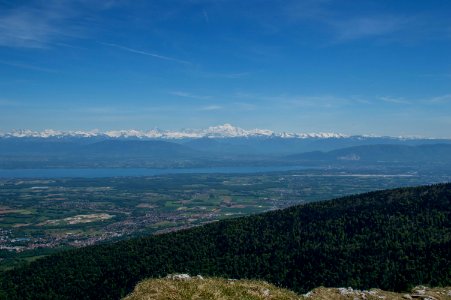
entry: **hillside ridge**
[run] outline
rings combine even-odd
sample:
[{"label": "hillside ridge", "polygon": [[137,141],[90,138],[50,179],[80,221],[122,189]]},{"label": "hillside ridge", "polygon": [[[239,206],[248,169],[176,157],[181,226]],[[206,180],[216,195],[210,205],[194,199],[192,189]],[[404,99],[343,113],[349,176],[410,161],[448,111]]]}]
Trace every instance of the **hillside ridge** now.
[{"label": "hillside ridge", "polygon": [[0,298],[9,299],[53,298],[64,299],[82,298],[87,299],[115,299],[127,295],[140,280],[151,277],[161,277],[171,273],[187,273],[226,278],[252,278],[264,280],[280,286],[285,286],[298,293],[304,293],[318,286],[351,286],[359,289],[378,288],[394,291],[406,291],[419,284],[431,286],[451,286],[451,264],[449,253],[451,246],[451,183],[412,188],[402,188],[368,193],[308,204],[252,216],[221,221],[198,227],[172,233],[89,247],[63,252],[35,261],[29,265],[0,274]]}]

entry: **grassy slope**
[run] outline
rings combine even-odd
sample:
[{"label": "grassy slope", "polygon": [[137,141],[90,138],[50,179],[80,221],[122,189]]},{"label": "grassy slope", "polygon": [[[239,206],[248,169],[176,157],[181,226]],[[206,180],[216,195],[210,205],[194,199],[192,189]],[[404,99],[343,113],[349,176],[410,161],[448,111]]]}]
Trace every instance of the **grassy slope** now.
[{"label": "grassy slope", "polygon": [[174,300],[197,299],[224,300],[232,299],[249,300],[296,300],[301,299],[324,300],[365,299],[370,300],[381,299],[392,300],[419,299],[425,299],[446,300],[451,299],[451,287],[439,288],[433,288],[419,287],[415,288],[409,293],[399,293],[389,292],[378,289],[373,289],[364,291],[348,289],[330,288],[319,287],[306,294],[300,295],[286,289],[279,288],[264,281],[246,280],[234,280],[219,278],[204,278],[192,277],[188,279],[176,279],[172,278],[154,279],[145,280],[139,283],[131,294],[123,300]]},{"label": "grassy slope", "polygon": [[206,299],[230,299],[253,300],[265,299],[270,300],[291,300],[300,299],[300,296],[289,290],[278,288],[266,282],[261,281],[243,280],[230,280],[219,278],[212,278],[200,279],[195,277],[188,280],[158,279],[147,280],[139,283],[133,292],[123,300],[140,300],[144,299],[167,300]]}]

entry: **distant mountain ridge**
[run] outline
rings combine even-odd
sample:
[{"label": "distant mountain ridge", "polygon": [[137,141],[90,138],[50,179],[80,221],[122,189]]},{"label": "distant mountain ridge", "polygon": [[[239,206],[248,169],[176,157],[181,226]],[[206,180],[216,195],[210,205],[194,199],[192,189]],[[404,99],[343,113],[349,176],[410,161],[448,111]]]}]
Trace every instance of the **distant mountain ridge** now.
[{"label": "distant mountain ridge", "polygon": [[303,165],[309,166],[327,165],[350,165],[386,162],[398,162],[412,164],[419,162],[450,163],[451,159],[451,139],[444,139],[362,136],[351,136],[335,133],[277,133],[270,130],[257,129],[247,130],[227,124],[197,130],[187,129],[179,131],[166,131],[155,129],[147,131],[129,130],[107,131],[63,131],[49,130],[39,131],[23,130],[0,134],[0,168],[90,168],[114,167],[169,168],[173,167],[182,168],[222,166]]},{"label": "distant mountain ridge", "polygon": [[408,164],[427,163],[427,162],[449,166],[451,162],[451,140],[416,139],[372,138],[351,137],[345,138],[299,138],[265,137],[215,137],[170,139],[130,138],[114,138],[94,136],[85,138],[75,137],[8,137],[0,138],[0,168],[42,168],[65,167],[184,167],[263,165],[343,165],[377,163],[375,164],[396,162]]},{"label": "distant mountain ridge", "polygon": [[[7,138],[66,138],[70,137],[75,138],[125,138],[148,139],[188,139],[211,138],[232,138],[271,137],[287,139],[325,139],[360,138],[366,139],[371,138],[379,138],[382,136],[362,135],[354,135],[354,136],[338,133],[329,132],[309,133],[279,132],[275,132],[271,130],[263,129],[254,129],[248,130],[233,126],[227,123],[222,125],[212,126],[205,129],[183,129],[179,131],[163,130],[159,129],[143,130],[117,130],[101,131],[97,130],[83,131],[67,131],[48,129],[42,131],[26,130],[15,130],[3,133],[0,132],[0,137]],[[416,139],[412,137],[384,137],[395,139]]]},{"label": "distant mountain ridge", "polygon": [[290,159],[296,161],[311,161],[336,162],[341,161],[356,162],[358,161],[363,163],[368,162],[443,162],[451,162],[451,144],[434,144],[412,145],[386,144],[379,144],[377,145],[362,145],[334,150],[327,152],[316,151],[287,156]]}]

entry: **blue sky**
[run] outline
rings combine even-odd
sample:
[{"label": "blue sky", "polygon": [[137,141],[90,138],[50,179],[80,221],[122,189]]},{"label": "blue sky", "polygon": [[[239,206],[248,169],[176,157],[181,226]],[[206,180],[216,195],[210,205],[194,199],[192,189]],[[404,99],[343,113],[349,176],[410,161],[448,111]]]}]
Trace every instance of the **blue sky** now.
[{"label": "blue sky", "polygon": [[374,1],[357,0],[241,1],[228,0],[106,1],[84,0],[0,1],[0,130],[49,128],[65,130],[84,129],[148,129],[156,127],[165,129],[200,128],[229,122],[244,128],[264,128],[280,131],[312,132],[329,131],[351,134],[413,135],[451,138],[451,1],[380,0]]}]

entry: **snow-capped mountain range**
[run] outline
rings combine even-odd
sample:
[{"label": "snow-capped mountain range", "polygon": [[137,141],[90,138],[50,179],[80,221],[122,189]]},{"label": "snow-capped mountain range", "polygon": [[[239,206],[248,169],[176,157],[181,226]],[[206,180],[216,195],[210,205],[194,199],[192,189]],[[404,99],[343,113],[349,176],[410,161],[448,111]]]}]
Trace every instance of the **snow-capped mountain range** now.
[{"label": "snow-capped mountain range", "polygon": [[[351,136],[338,133],[304,133],[282,132],[276,132],[264,129],[256,129],[246,130],[226,123],[222,125],[209,127],[205,129],[183,129],[179,131],[162,130],[158,129],[144,130],[121,130],[101,131],[97,130],[85,131],[64,131],[49,129],[41,131],[27,130],[14,130],[10,132],[0,132],[0,137],[7,138],[66,138],[64,137],[85,138],[99,137],[108,138],[126,138],[149,139],[188,139],[211,138],[238,138],[263,137],[296,138],[300,139],[315,138],[319,139],[336,138],[348,138]],[[361,137],[377,137],[375,136],[358,136]]]}]

